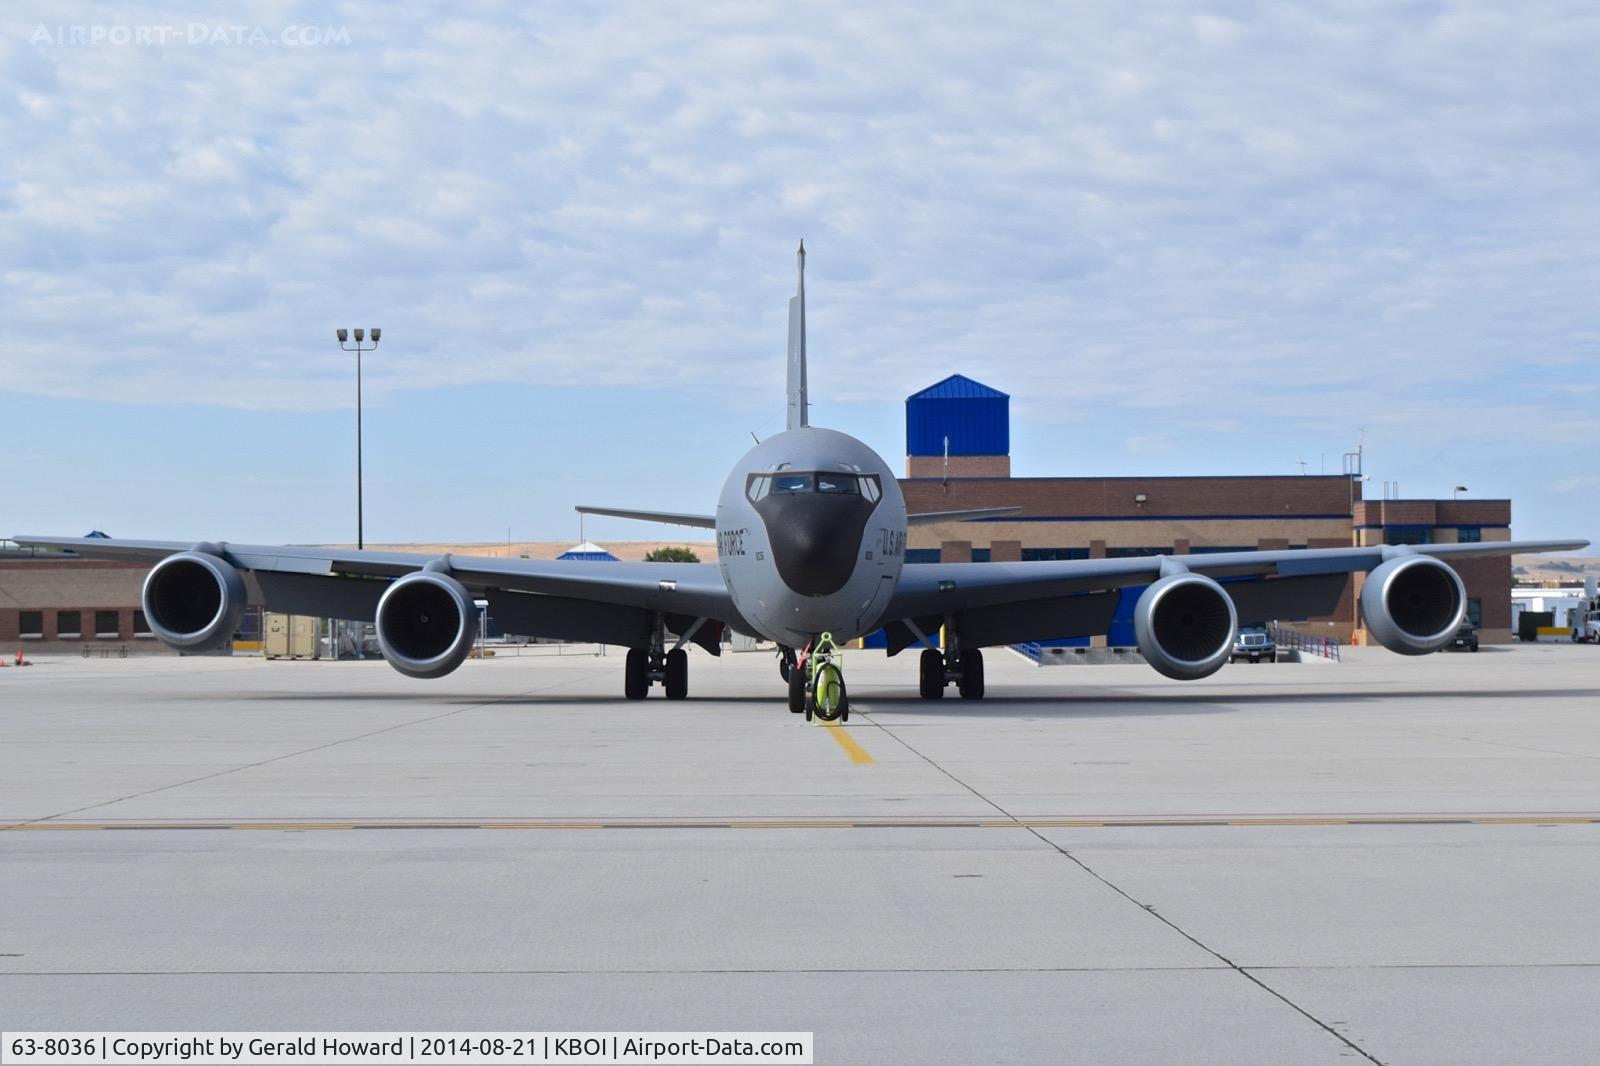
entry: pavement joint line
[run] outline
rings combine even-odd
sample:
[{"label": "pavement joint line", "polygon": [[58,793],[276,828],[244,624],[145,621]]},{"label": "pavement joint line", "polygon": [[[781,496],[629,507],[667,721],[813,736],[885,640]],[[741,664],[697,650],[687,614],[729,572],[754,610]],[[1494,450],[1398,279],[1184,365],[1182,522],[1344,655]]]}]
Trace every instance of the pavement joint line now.
[{"label": "pavement joint line", "polygon": [[546,976],[722,975],[855,974],[1115,973],[1149,972],[1153,973],[1226,972],[1230,968],[1218,965],[1177,966],[988,967],[736,968],[674,969],[557,969],[540,970],[518,969],[412,969],[266,970],[254,969],[138,970],[0,971],[0,978],[79,976],[449,976],[472,975],[497,976]]},{"label": "pavement joint line", "polygon": [[1369,1062],[1383,1066],[1382,1061],[1335,1028],[1205,942],[1156,910],[1154,904],[1143,903],[1129,892],[1092,868],[1069,849],[1045,836],[1036,828],[1028,826],[1001,805],[916,748],[868,714],[863,712],[863,717],[909,751],[1006,817],[1118,895],[1168,927],[1188,941],[1303,1017]]},{"label": "pavement joint line", "polygon": [[0,832],[21,829],[28,825],[41,823],[89,810],[159,793],[243,771],[257,768],[352,742],[366,739],[412,726],[440,720],[490,705],[524,699],[528,696],[573,684],[587,677],[582,675],[541,687],[536,687],[525,692],[494,697],[469,703],[456,709],[395,724],[353,736],[341,738],[300,750],[198,776],[193,778],[89,804],[15,824],[0,826]]},{"label": "pavement joint line", "polygon": [[1067,828],[1216,828],[1438,826],[1539,826],[1600,824],[1600,815],[1527,815],[1464,816],[1414,815],[1335,817],[1274,816],[1227,819],[1167,818],[1017,818],[1005,820],[960,817],[700,819],[548,820],[445,819],[409,820],[327,820],[311,819],[242,821],[230,819],[139,820],[86,822],[39,821],[0,826],[0,832],[162,831],[210,831],[547,830],[888,829],[1016,829],[1029,830]]}]

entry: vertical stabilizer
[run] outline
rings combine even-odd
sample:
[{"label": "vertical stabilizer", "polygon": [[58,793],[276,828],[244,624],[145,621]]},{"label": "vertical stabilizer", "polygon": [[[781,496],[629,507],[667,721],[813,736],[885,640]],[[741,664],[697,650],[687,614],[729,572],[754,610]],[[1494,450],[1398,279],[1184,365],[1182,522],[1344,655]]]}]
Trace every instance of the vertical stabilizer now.
[{"label": "vertical stabilizer", "polygon": [[787,430],[809,426],[806,372],[806,341],[804,275],[805,250],[802,239],[797,255],[798,265],[797,294],[789,301],[789,323],[787,365]]}]

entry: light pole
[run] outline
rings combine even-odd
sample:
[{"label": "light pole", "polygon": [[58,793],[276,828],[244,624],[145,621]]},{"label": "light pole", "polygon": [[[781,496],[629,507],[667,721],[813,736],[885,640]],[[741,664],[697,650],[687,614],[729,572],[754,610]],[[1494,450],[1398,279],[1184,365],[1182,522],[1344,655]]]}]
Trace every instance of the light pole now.
[{"label": "light pole", "polygon": [[357,356],[357,497],[358,523],[358,550],[364,549],[362,427],[362,384],[361,379],[362,353],[375,350],[381,336],[381,329],[376,327],[370,329],[371,345],[364,345],[367,331],[358,327],[353,330],[354,347],[347,343],[351,332],[343,328],[336,329],[336,336],[342,350],[355,352]]}]

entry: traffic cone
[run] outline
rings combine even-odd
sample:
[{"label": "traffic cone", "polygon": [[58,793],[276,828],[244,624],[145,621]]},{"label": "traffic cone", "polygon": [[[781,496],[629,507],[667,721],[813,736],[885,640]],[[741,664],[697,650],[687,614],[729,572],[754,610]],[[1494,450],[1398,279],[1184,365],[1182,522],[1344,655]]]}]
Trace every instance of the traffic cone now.
[{"label": "traffic cone", "polygon": [[29,664],[25,661],[23,651],[19,648],[16,653],[15,665],[19,667],[24,666]]}]

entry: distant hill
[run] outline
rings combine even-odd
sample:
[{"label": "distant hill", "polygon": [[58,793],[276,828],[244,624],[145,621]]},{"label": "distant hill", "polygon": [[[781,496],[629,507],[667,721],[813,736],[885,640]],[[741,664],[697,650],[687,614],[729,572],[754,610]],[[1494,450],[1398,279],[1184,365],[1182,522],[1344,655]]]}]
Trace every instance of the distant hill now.
[{"label": "distant hill", "polygon": [[1582,585],[1586,577],[1593,576],[1600,577],[1600,556],[1517,555],[1512,557],[1512,577],[1515,582],[1543,583],[1556,582],[1565,585]]}]

